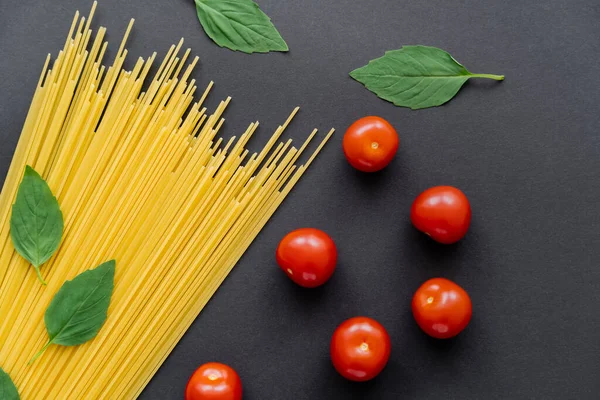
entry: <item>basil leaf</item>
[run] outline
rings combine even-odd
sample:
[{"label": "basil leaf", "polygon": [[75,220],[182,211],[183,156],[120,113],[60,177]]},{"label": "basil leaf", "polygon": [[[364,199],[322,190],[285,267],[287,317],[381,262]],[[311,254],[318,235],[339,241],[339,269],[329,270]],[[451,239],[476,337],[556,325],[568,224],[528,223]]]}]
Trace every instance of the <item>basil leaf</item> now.
[{"label": "basil leaf", "polygon": [[251,0],[195,0],[198,17],[207,35],[219,46],[248,53],[258,52],[263,53],[271,51],[288,51],[287,45],[267,15],[261,11],[258,5]]},{"label": "basil leaf", "polygon": [[114,286],[115,261],[111,260],[102,264],[94,269],[86,271],[80,274],[71,281],[66,281],[54,297],[45,313],[44,319],[49,338],[49,340],[42,350],[36,354],[30,363],[34,361],[52,344],[71,346],[82,344],[95,337],[105,322]]},{"label": "basil leaf", "polygon": [[39,267],[49,259],[58,248],[61,241],[64,227],[63,216],[57,200],[44,180],[33,168],[27,166],[14,203],[10,223],[10,230],[12,241],[17,252],[32,264],[42,284],[46,284],[41,275]]},{"label": "basil leaf", "polygon": [[497,80],[503,80],[505,76],[486,74],[473,74],[460,64],[447,52],[438,48],[425,46],[405,46],[400,49],[386,52],[384,56],[370,61],[367,65],[351,72],[350,76],[363,84],[380,98],[391,102],[398,106],[409,107],[413,109],[420,109],[442,105],[453,98],[467,80],[471,78],[485,78]]},{"label": "basil leaf", "polygon": [[5,400],[19,400],[20,398],[16,387],[8,374],[0,367],[0,399]]}]

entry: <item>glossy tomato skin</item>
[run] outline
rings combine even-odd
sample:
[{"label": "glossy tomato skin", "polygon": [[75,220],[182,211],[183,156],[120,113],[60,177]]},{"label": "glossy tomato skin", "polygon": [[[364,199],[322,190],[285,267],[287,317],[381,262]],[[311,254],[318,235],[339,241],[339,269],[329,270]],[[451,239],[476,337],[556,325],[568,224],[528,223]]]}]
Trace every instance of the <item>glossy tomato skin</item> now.
[{"label": "glossy tomato skin", "polygon": [[185,393],[185,400],[242,400],[242,383],[237,373],[230,367],[224,364],[214,362],[210,362],[199,367],[190,378],[187,385]]},{"label": "glossy tomato skin", "polygon": [[389,359],[391,351],[391,344],[389,336],[384,327],[376,321],[367,317],[353,317],[344,322],[334,331],[330,346],[330,355],[335,369],[344,377],[350,380],[359,382],[371,380],[378,375],[385,367]]},{"label": "glossy tomato skin", "polygon": [[358,120],[351,125],[346,132],[343,139],[343,147],[344,153],[349,163],[355,168],[364,172],[373,172],[381,170],[391,162],[397,152],[399,145],[399,139],[396,131],[391,124],[382,118],[374,116],[368,116]]},{"label": "glossy tomato skin", "polygon": [[416,292],[412,301],[412,310],[415,320],[422,330],[432,337],[440,339],[445,339],[453,337],[457,335],[467,326],[471,319],[472,313],[472,304],[469,296],[464,289],[452,281],[442,278],[434,278],[425,282]]},{"label": "glossy tomato skin", "polygon": [[456,242],[463,238],[467,232],[471,221],[471,209],[469,201],[463,192],[456,188],[451,186],[436,186],[426,190],[417,197],[413,203],[411,210],[411,220],[414,226],[419,230],[425,233],[437,242],[445,244],[451,244]]},{"label": "glossy tomato skin", "polygon": [[313,288],[324,284],[332,275],[335,269],[337,261],[337,250],[334,242],[326,233],[320,230],[312,228],[302,228],[291,232],[284,237],[279,244],[276,253],[276,260],[282,270],[296,283],[301,286],[308,288]]}]

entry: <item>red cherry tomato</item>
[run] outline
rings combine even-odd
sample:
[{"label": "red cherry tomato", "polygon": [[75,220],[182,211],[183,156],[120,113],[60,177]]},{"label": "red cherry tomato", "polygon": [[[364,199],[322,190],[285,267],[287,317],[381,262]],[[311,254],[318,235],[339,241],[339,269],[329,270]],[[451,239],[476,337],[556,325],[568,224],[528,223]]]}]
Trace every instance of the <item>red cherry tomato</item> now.
[{"label": "red cherry tomato", "polygon": [[242,400],[242,383],[237,373],[230,367],[224,364],[212,362],[201,366],[193,373],[188,382],[185,393],[185,400]]},{"label": "red cherry tomato", "polygon": [[449,186],[437,186],[426,190],[417,197],[414,202],[411,209],[411,220],[414,226],[419,230],[425,233],[438,242],[445,244],[451,244],[456,242],[466,235],[471,219],[471,210],[469,202],[463,192],[456,188]]},{"label": "red cherry tomato", "polygon": [[334,272],[337,260],[337,249],[332,239],[324,232],[320,230],[311,228],[302,228],[291,232],[284,237],[279,244],[276,253],[276,259],[281,269],[297,284],[304,287],[311,288],[319,286],[325,283],[331,276]]},{"label": "red cherry tomato", "polygon": [[373,319],[365,317],[354,317],[343,322],[334,332],[330,346],[331,359],[336,370],[347,379],[360,382],[370,380],[379,374],[387,364],[391,350],[391,345],[389,335],[383,326]]},{"label": "red cherry tomato", "polygon": [[379,117],[373,116],[369,116],[360,119],[353,123],[347,130],[343,139],[343,149],[348,162],[355,168],[364,172],[374,172],[382,169],[389,164],[395,155],[399,146],[399,139],[396,130],[385,120]]},{"label": "red cherry tomato", "polygon": [[432,337],[440,339],[444,339],[453,337],[460,333],[468,324],[472,315],[472,306],[470,298],[464,289],[452,281],[442,278],[436,278],[426,281],[416,292],[412,301],[412,311],[416,321],[422,330]]}]

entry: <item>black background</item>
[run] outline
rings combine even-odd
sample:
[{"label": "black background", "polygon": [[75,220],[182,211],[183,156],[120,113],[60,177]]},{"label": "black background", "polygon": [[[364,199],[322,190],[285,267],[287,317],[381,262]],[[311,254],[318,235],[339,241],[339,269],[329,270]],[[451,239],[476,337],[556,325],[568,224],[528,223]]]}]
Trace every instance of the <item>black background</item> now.
[{"label": "black background", "polygon": [[[130,16],[137,20],[129,45],[131,58],[164,51],[182,36],[202,60],[195,74],[201,85],[216,81],[209,106],[231,94],[233,101],[226,113],[226,135],[239,134],[252,120],[259,119],[262,127],[249,146],[256,151],[296,104],[303,107],[287,135],[301,140],[315,127],[339,131],[248,251],[144,391],[142,399],[181,399],[189,375],[202,363],[215,360],[232,365],[244,382],[244,398],[265,400],[400,399],[595,399],[600,388],[600,211],[600,113],[600,4],[595,0],[500,1],[496,0],[345,0],[259,1],[292,49],[288,54],[246,55],[217,47],[202,32],[192,0],[101,0],[95,22],[108,27],[112,57]],[[58,53],[76,8],[87,14],[91,2],[78,0],[0,0],[0,180],[5,177],[46,53]],[[424,44],[444,48],[473,72],[506,74],[505,82],[470,81],[453,101],[439,108],[417,111],[396,107],[376,97],[348,76],[348,72],[404,44]],[[391,334],[393,349],[389,365],[376,380],[355,385],[340,378],[330,364],[328,352],[330,335],[340,322],[357,314],[377,318]],[[334,238],[341,253],[338,268],[329,284],[315,290],[303,290],[291,283],[276,266],[273,253],[281,236],[302,225],[322,228]],[[424,280],[436,276],[452,278],[470,293],[474,307],[473,321],[457,339],[439,342],[427,338],[415,324],[410,311],[411,295]],[[470,233],[455,246],[438,246],[410,227],[410,203],[420,191],[437,184],[456,185],[468,195],[474,212]],[[397,128],[402,144],[394,162],[382,174],[366,175],[354,171],[343,158],[341,143],[344,131],[354,120],[366,115],[381,115]]]}]

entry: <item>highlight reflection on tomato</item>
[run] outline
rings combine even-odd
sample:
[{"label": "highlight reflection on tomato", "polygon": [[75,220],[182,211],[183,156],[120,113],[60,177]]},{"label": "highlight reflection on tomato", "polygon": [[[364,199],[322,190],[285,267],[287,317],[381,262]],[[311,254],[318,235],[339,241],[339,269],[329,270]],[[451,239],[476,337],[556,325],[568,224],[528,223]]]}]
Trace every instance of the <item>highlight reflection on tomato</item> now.
[{"label": "highlight reflection on tomato", "polygon": [[291,232],[282,239],[277,249],[276,256],[277,261],[281,269],[297,284],[304,287],[311,288],[319,286],[325,283],[331,276],[334,272],[337,260],[337,250],[334,242],[326,233],[320,230],[312,228],[302,228]]},{"label": "highlight reflection on tomato", "polygon": [[464,289],[455,283],[447,279],[441,278],[436,278],[426,281],[416,292],[412,301],[412,311],[418,325],[429,335],[435,338],[444,339],[453,337],[459,334],[469,323],[472,315],[472,306],[470,297]]},{"label": "highlight reflection on tomato", "polygon": [[399,139],[396,131],[389,122],[382,118],[374,116],[368,116],[358,120],[351,125],[346,132],[343,139],[343,147],[344,153],[349,163],[355,168],[364,172],[373,172],[381,170],[391,162],[395,155],[399,146]]},{"label": "highlight reflection on tomato", "polygon": [[334,331],[330,346],[330,354],[335,369],[346,378],[353,381],[366,381],[374,378],[383,370],[389,359],[391,351],[391,345],[389,335],[383,326],[373,319],[365,317],[353,317],[344,322]]},{"label": "highlight reflection on tomato", "polygon": [[230,367],[224,364],[214,362],[210,362],[199,367],[190,378],[187,385],[185,393],[185,400],[242,400],[242,383],[237,373]]}]

